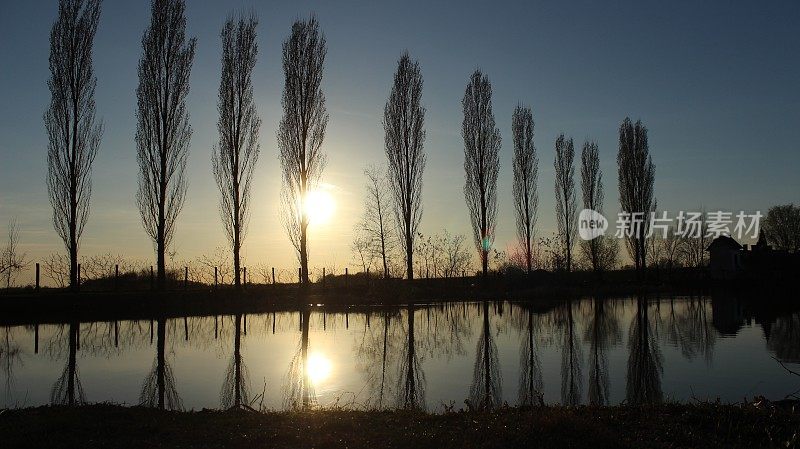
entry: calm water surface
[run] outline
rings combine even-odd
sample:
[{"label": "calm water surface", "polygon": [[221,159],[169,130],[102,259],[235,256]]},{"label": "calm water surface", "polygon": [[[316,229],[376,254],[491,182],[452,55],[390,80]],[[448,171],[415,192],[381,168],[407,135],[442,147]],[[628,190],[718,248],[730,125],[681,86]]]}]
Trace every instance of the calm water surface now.
[{"label": "calm water surface", "polygon": [[742,304],[696,296],[662,299],[574,300],[546,310],[533,309],[525,304],[502,302],[458,303],[408,306],[365,313],[331,312],[320,306],[292,312],[129,321],[51,324],[0,327],[0,403],[4,408],[75,402],[107,402],[189,409],[224,408],[246,403],[255,408],[280,409],[307,406],[369,408],[419,407],[434,411],[471,404],[609,404],[718,398],[731,402],[761,394],[775,401],[800,390],[800,379],[786,372],[773,357],[800,371],[800,312],[762,319],[749,316]]}]

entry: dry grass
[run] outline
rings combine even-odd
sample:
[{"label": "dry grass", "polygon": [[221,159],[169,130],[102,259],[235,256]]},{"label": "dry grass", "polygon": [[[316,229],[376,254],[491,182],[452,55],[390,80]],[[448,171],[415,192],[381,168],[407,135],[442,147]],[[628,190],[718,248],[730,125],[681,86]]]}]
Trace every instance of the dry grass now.
[{"label": "dry grass", "polygon": [[5,411],[0,414],[0,446],[42,448],[73,447],[97,447],[136,448],[144,447],[249,448],[263,447],[368,448],[452,447],[457,448],[569,448],[590,447],[594,449],[628,447],[670,448],[685,447],[797,447],[800,415],[792,410],[715,404],[667,405],[647,407],[568,408],[550,407],[527,409],[506,408],[493,412],[462,412],[437,415],[414,412],[317,411],[260,413],[240,411],[165,412],[137,407],[129,408],[111,405],[95,405],[76,408],[44,407]]}]

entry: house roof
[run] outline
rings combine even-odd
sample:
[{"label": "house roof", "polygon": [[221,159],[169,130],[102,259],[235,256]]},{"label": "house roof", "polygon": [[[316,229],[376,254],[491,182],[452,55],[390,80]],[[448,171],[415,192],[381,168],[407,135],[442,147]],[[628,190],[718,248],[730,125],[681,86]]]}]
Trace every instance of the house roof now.
[{"label": "house roof", "polygon": [[725,249],[736,250],[740,250],[744,248],[734,239],[732,237],[721,235],[713,240],[706,250],[710,252],[712,251]]}]

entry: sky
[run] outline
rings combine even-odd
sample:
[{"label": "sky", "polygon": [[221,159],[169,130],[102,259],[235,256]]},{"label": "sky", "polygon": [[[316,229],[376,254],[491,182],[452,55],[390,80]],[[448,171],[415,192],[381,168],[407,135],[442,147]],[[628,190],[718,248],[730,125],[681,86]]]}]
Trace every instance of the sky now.
[{"label": "sky", "polygon": [[[424,79],[423,104],[427,108],[422,233],[448,232],[472,237],[463,192],[464,179],[461,100],[470,74],[479,67],[492,82],[494,114],[502,136],[495,247],[506,250],[516,239],[513,213],[511,115],[519,101],[533,109],[539,170],[537,235],[548,236],[555,231],[553,158],[555,137],[562,132],[574,138],[577,152],[585,139],[594,139],[599,146],[605,191],[604,211],[611,216],[619,210],[616,169],[619,125],[627,115],[646,124],[656,174],[655,189],[659,209],[674,215],[680,210],[766,211],[771,205],[800,202],[800,88],[796,85],[800,77],[800,3],[793,1],[747,2],[538,1],[446,2],[207,1],[187,0],[187,34],[198,38],[187,105],[193,130],[188,165],[188,193],[174,239],[175,261],[197,258],[227,244],[217,209],[218,192],[211,173],[211,151],[217,139],[217,91],[220,74],[220,30],[229,13],[255,11],[259,19],[259,60],[253,76],[257,108],[262,119],[261,156],[254,176],[251,219],[244,249],[245,262],[292,268],[298,263],[278,216],[280,174],[275,133],[281,115],[280,98],[283,83],[280,51],[294,21],[315,12],[329,44],[323,82],[330,119],[323,147],[329,162],[322,179],[337,204],[330,223],[311,227],[310,268],[356,266],[350,246],[363,203],[366,166],[384,164],[382,114],[398,58],[405,49],[419,61]],[[65,249],[52,226],[52,212],[45,185],[47,140],[42,116],[49,102],[48,79],[49,32],[57,14],[57,1],[1,1],[0,6],[0,193],[0,232],[13,217],[20,229],[21,247],[33,262]],[[82,255],[112,253],[154,262],[153,246],[143,230],[134,198],[137,187],[135,93],[142,35],[150,19],[149,1],[104,0],[94,51],[97,115],[106,127],[94,168],[91,212],[81,243]]]}]

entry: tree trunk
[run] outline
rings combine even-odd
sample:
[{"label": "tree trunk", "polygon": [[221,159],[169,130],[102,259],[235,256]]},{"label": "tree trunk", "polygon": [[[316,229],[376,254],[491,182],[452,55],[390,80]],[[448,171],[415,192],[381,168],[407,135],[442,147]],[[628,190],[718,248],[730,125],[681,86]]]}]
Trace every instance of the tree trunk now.
[{"label": "tree trunk", "polygon": [[413,269],[413,250],[410,235],[406,235],[406,257],[407,267],[406,265],[407,272],[407,276],[408,280],[413,280],[414,276]]},{"label": "tree trunk", "polygon": [[301,226],[300,245],[301,278],[301,284],[305,285],[309,284],[308,262],[307,245],[307,224],[303,223]]},{"label": "tree trunk", "polygon": [[166,373],[165,362],[165,339],[166,335],[165,320],[160,318],[157,323],[157,370],[156,374],[157,382],[158,408],[162,410],[165,408]]}]

